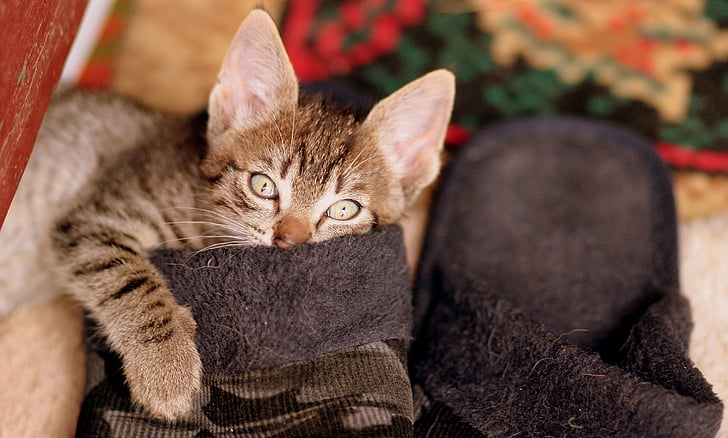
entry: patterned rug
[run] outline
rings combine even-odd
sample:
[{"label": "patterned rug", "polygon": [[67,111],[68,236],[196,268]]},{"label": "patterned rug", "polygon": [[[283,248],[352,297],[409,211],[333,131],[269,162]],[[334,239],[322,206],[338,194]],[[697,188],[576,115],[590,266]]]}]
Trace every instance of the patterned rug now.
[{"label": "patterned rug", "polygon": [[[342,76],[365,89],[385,95],[427,71],[446,65],[457,73],[459,92],[448,143],[463,143],[471,132],[493,122],[520,117],[569,114],[610,120],[629,127],[654,140],[661,155],[670,165],[712,173],[728,173],[728,119],[723,113],[728,104],[728,3],[718,0],[700,0],[581,2],[574,0],[384,0],[345,1],[295,0],[287,2],[282,20],[283,36],[298,75],[304,81],[329,79]],[[118,0],[97,48],[80,83],[95,87],[111,84],[114,56],[126,18],[133,12],[133,0]]]},{"label": "patterned rug", "polygon": [[586,2],[575,0],[494,0],[446,1],[402,0],[328,1],[302,0],[289,2],[284,21],[284,37],[298,74],[305,80],[317,80],[346,75],[365,87],[386,94],[426,71],[446,65],[457,73],[459,92],[449,141],[456,144],[465,140],[472,131],[492,122],[519,117],[569,114],[612,120],[652,138],[661,154],[672,166],[711,172],[728,172],[728,118],[723,115],[728,99],[728,3],[717,0],[632,1]]}]

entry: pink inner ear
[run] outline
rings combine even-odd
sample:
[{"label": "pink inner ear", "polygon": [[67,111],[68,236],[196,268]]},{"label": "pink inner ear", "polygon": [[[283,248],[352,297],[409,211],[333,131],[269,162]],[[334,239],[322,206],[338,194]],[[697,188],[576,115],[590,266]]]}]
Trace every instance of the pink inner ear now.
[{"label": "pink inner ear", "polygon": [[225,120],[223,122],[227,129],[236,121],[238,114],[241,105],[248,105],[248,101],[254,98],[246,82],[245,67],[242,61],[247,58],[244,52],[246,42],[240,35],[232,44],[223,63],[219,78],[219,84],[222,88],[223,107]]},{"label": "pink inner ear", "polygon": [[[406,138],[396,144],[395,148],[400,157],[400,162],[403,168],[403,182],[407,183],[417,178],[421,172],[425,170],[430,161],[438,158],[446,124],[449,114],[439,109],[443,107],[447,102],[438,101],[431,103],[432,111],[427,121],[418,123],[418,127],[419,134],[408,139]],[[419,131],[419,127],[425,127],[424,131]]]},{"label": "pink inner ear", "polygon": [[404,186],[408,186],[413,182],[418,179],[427,168],[428,164],[437,157],[435,154],[439,149],[436,142],[431,139],[435,137],[436,128],[431,128],[426,132],[408,142],[403,149],[401,144],[396,146],[400,148],[402,169],[403,173],[401,179]]},{"label": "pink inner ear", "polygon": [[242,88],[239,84],[227,82],[223,86],[221,83],[222,93],[223,118],[222,123],[225,129],[230,128],[232,125],[236,115],[237,107],[236,102],[240,100],[237,96],[239,96],[243,93]]},{"label": "pink inner ear", "polygon": [[298,83],[281,41],[274,23],[268,15],[259,10],[253,10],[245,20],[230,45],[218,77],[218,82],[211,96],[211,117],[218,117],[217,123],[225,129],[232,127],[245,129],[254,126],[267,118],[283,105],[295,104],[297,100]]},{"label": "pink inner ear", "polygon": [[403,151],[400,151],[404,164],[405,163],[409,165],[406,167],[413,167],[414,163],[422,161],[422,157],[426,155],[426,149],[430,148],[435,150],[439,148],[438,140],[440,128],[439,120],[435,120],[438,118],[433,116],[432,120],[424,125],[429,127],[419,135],[414,137],[407,141]]},{"label": "pink inner ear", "polygon": [[[239,69],[234,71],[228,70],[225,73],[229,75],[237,73],[239,76],[232,80],[229,78],[223,78],[223,92],[224,122],[225,128],[229,128],[236,122],[241,122],[254,121],[267,110],[265,103],[262,98],[252,93],[248,87],[243,76],[243,69]],[[240,120],[239,117],[247,120]]]}]

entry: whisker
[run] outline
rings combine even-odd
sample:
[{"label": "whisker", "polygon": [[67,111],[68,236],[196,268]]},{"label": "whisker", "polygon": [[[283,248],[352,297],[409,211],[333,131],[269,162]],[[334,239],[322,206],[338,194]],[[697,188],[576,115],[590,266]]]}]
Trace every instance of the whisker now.
[{"label": "whisker", "polygon": [[168,243],[184,241],[192,240],[197,239],[213,238],[218,236],[212,235],[193,235],[195,236],[180,237],[166,240],[159,243],[158,245],[163,245]]},{"label": "whisker", "polygon": [[191,237],[187,237],[175,239],[171,239],[164,242],[170,242],[184,240],[196,239],[200,238],[202,239],[209,238],[215,238],[220,239],[224,238],[235,239],[239,239],[243,236],[237,235],[212,234],[210,235],[200,235]]},{"label": "whisker", "polygon": [[[270,144],[271,150],[275,150],[276,148],[276,144],[274,140],[266,133],[265,136],[265,138],[268,142]],[[282,141],[282,135],[281,137],[281,143]],[[281,135],[280,132],[279,135]]]},{"label": "whisker", "polygon": [[[193,211],[200,213],[199,216],[209,216],[216,220],[204,220],[194,219],[166,222],[170,224],[189,225],[202,225],[208,232],[195,237],[185,237],[177,241],[188,241],[196,238],[209,239],[231,239],[249,242],[259,242],[254,230],[244,226],[239,222],[237,217],[213,210],[195,207],[178,207],[181,209]],[[242,214],[238,211],[233,211],[237,216]],[[170,243],[176,240],[169,240],[163,243]]]},{"label": "whisker", "polygon": [[361,166],[375,158],[373,155],[362,161],[358,161],[360,157],[364,152],[364,150],[361,150],[345,170],[340,173],[343,174],[347,174],[356,171]]},{"label": "whisker", "polygon": [[279,124],[276,122],[275,121],[274,125],[279,135],[281,145],[282,144],[284,143],[284,140],[282,132],[281,132]]},{"label": "whisker", "polygon": [[170,207],[170,209],[174,209],[187,210],[199,212],[212,215],[222,219],[227,219],[225,216],[218,212],[213,210],[194,207],[191,207],[180,206],[176,207]]},{"label": "whisker", "polygon": [[[228,217],[219,212],[219,217],[228,225],[238,230],[243,232],[247,232],[248,230],[244,228],[232,217]],[[241,217],[245,216],[244,212],[237,206],[233,203],[227,204],[227,206],[237,217]]]},{"label": "whisker", "polygon": [[206,251],[220,249],[224,248],[241,247],[245,247],[254,246],[254,244],[241,242],[223,242],[211,245],[210,245],[200,249],[194,252],[195,256]]},{"label": "whisker", "polygon": [[251,246],[249,243],[242,241],[236,239],[236,240],[227,241],[223,242],[219,242],[214,244],[209,245],[202,249],[214,249],[231,246]]},{"label": "whisker", "polygon": [[191,240],[204,239],[212,239],[224,237],[232,237],[236,238],[239,236],[228,236],[206,235],[194,235],[196,236],[183,237],[165,240],[154,246],[157,248],[164,247],[168,244],[176,242],[186,242]]},{"label": "whisker", "polygon": [[365,149],[361,148],[363,149],[360,149],[356,156],[351,160],[351,162],[347,168],[345,172],[349,172],[351,170],[352,166],[356,164],[362,155],[365,151]]},{"label": "whisker", "polygon": [[213,229],[220,228],[226,229],[235,232],[245,232],[246,230],[236,224],[232,223],[227,223],[226,219],[226,223],[206,221],[179,221],[165,222],[165,224],[172,225],[194,224],[203,225]]},{"label": "whisker", "polygon": [[186,236],[176,239],[171,239],[161,243],[163,245],[175,242],[186,242],[197,239],[203,243],[207,239],[219,240],[201,249],[209,249],[224,246],[228,244],[238,246],[267,245],[262,239],[265,234],[253,226],[247,226],[240,221],[245,216],[244,212],[233,203],[226,203],[224,210],[218,210],[207,208],[184,206],[168,207],[168,209],[191,212],[195,214],[186,214],[182,220],[165,222],[169,225],[199,225],[202,232],[195,236]]},{"label": "whisker", "polygon": [[[223,221],[221,222],[217,222],[197,220],[179,221],[173,222],[179,224],[197,224],[225,228],[234,232],[238,232],[243,234],[247,233],[247,229],[243,227],[233,218],[227,216],[219,212],[211,210],[191,207],[180,207],[203,213],[203,215],[207,215]],[[242,212],[234,211],[239,214]]]},{"label": "whisker", "polygon": [[224,226],[224,224],[214,222],[206,221],[195,221],[189,220],[191,221],[178,221],[164,222],[164,224],[169,225],[173,225],[192,224],[210,225],[215,226]]}]

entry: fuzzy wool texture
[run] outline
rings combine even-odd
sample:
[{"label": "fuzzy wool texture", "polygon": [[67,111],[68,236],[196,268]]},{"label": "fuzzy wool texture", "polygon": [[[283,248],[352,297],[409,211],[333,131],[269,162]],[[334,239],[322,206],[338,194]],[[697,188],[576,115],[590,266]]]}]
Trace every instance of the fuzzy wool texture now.
[{"label": "fuzzy wool texture", "polygon": [[[431,398],[424,406],[424,419],[436,411],[449,412],[447,421],[461,429],[465,423],[473,428],[467,436],[511,437],[518,434],[545,436],[712,437],[720,427],[722,405],[703,376],[686,355],[692,321],[688,301],[679,293],[675,212],[668,172],[645,140],[614,126],[574,119],[527,120],[492,127],[460,151],[443,179],[431,219],[416,290],[416,336],[411,364],[413,381]],[[449,436],[445,424],[429,426],[443,436]]]},{"label": "fuzzy wool texture", "polygon": [[[411,330],[411,293],[401,230],[398,226],[385,226],[363,236],[345,236],[328,241],[285,249],[274,247],[237,247],[197,251],[187,249],[175,250],[157,250],[151,254],[151,259],[165,276],[171,289],[180,303],[190,308],[198,325],[196,342],[206,373],[238,373],[310,359],[332,352],[387,339],[409,339]],[[99,343],[91,346],[93,350],[105,350]],[[91,335],[89,342],[100,339]]]}]

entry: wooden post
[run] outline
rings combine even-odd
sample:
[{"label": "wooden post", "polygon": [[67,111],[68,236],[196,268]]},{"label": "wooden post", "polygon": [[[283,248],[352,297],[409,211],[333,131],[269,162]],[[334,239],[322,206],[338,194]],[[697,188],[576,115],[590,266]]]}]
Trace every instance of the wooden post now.
[{"label": "wooden post", "polygon": [[3,222],[35,141],[44,114],[49,104],[51,95],[59,79],[63,65],[79,26],[87,0],[1,0],[0,5],[0,227]]}]

